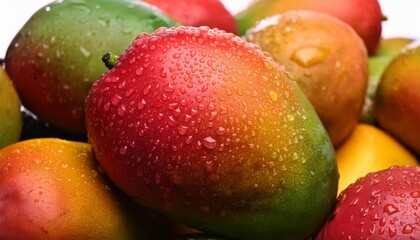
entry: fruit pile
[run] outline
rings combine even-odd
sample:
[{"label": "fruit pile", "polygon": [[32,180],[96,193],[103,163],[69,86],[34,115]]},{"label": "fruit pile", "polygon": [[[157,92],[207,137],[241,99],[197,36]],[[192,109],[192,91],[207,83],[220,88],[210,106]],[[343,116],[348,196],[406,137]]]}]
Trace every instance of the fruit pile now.
[{"label": "fruit pile", "polygon": [[0,70],[0,132],[0,239],[108,239],[112,240],[163,239],[420,239],[420,45],[413,39],[381,37],[381,25],[384,20],[378,0],[340,0],[333,5],[329,1],[293,0],[257,0],[233,16],[219,0],[145,0],[63,0],[50,3],[34,13],[11,42]]}]

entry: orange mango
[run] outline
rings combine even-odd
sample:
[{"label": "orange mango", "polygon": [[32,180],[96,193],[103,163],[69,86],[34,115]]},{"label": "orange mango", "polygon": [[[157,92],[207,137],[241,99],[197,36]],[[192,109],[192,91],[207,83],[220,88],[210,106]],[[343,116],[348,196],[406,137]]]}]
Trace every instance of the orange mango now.
[{"label": "orange mango", "polygon": [[400,166],[407,165],[419,165],[418,161],[413,154],[387,133],[380,129],[372,125],[364,124],[358,124],[349,139],[336,151],[336,155],[340,177],[338,193],[345,189],[350,184],[354,182],[359,178],[364,176],[368,173],[386,169],[394,165]]}]

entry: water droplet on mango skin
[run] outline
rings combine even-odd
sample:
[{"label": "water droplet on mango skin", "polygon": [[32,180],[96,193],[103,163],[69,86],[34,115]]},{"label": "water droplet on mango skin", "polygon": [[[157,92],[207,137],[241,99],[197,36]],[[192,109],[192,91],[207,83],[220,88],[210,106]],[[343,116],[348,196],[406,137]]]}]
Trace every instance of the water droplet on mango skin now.
[{"label": "water droplet on mango skin", "polygon": [[297,50],[292,54],[291,60],[295,62],[301,66],[307,68],[319,63],[325,60],[328,56],[328,52],[327,50],[322,48],[309,46],[310,47],[305,47]]}]

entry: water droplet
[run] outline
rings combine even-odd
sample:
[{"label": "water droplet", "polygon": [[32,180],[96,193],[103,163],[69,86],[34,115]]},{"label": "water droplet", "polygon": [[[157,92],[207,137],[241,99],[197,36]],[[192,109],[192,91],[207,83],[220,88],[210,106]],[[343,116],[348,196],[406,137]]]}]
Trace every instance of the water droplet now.
[{"label": "water droplet", "polygon": [[410,224],[407,224],[403,226],[402,233],[406,234],[410,234],[414,231],[414,227]]},{"label": "water droplet", "polygon": [[206,161],[206,171],[211,172],[213,171],[213,167],[214,167],[213,161]]},{"label": "water droplet", "polygon": [[125,92],[125,96],[129,97],[130,96],[136,91],[132,88],[131,88],[129,89]]},{"label": "water droplet", "polygon": [[148,95],[150,92],[152,87],[153,86],[149,85],[147,86],[143,89],[143,93],[144,95]]},{"label": "water droplet", "polygon": [[378,214],[377,213],[373,213],[370,215],[370,219],[373,221],[378,221],[380,219]]},{"label": "water droplet", "polygon": [[122,98],[120,97],[122,96],[116,95],[112,98],[111,103],[113,104],[111,105],[118,106],[120,103]]},{"label": "water droplet", "polygon": [[271,155],[271,159],[276,159],[278,156],[278,152],[274,151],[276,152],[273,152]]},{"label": "water droplet", "polygon": [[410,195],[412,198],[420,198],[420,191],[413,191],[415,192],[411,192]]},{"label": "water droplet", "polygon": [[291,60],[303,67],[309,67],[314,65],[323,61],[327,58],[328,54],[328,52],[324,49],[316,47],[308,46],[310,47],[305,47],[298,50],[294,52],[291,58]]},{"label": "water droplet", "polygon": [[389,237],[391,237],[391,238],[396,236],[397,232],[395,228],[391,227],[389,227],[388,232]]},{"label": "water droplet", "polygon": [[272,91],[270,91],[269,94],[270,97],[273,102],[276,102],[278,98],[278,96],[276,92]]},{"label": "water droplet", "polygon": [[223,127],[219,127],[216,129],[216,133],[219,135],[224,135],[226,133],[226,129]]},{"label": "water droplet", "polygon": [[187,133],[188,129],[188,127],[186,126],[179,126],[178,129],[178,133],[181,135],[185,135]]},{"label": "water droplet", "polygon": [[119,149],[119,153],[124,156],[125,155],[127,154],[127,146],[124,146]]},{"label": "water droplet", "polygon": [[220,111],[218,112],[222,115],[223,115],[228,113],[228,109],[226,107],[222,106],[220,106]]},{"label": "water droplet", "polygon": [[398,212],[399,209],[394,205],[392,204],[386,204],[384,207],[383,211],[389,215],[391,215]]},{"label": "water droplet", "polygon": [[273,62],[268,60],[265,60],[264,63],[267,69],[268,70],[272,70],[273,68]]},{"label": "water droplet", "polygon": [[140,110],[144,109],[144,108],[146,105],[146,103],[144,99],[141,100],[141,101],[137,103],[137,109]]},{"label": "water droplet", "polygon": [[167,73],[165,68],[162,68],[160,72],[160,76],[163,78],[166,78],[167,77]]},{"label": "water droplet", "polygon": [[119,116],[122,116],[120,117],[124,116],[125,112],[126,112],[126,108],[125,105],[121,104],[123,105],[119,105],[117,112]]},{"label": "water droplet", "polygon": [[297,160],[299,156],[298,157],[298,153],[294,152],[292,156],[293,161],[294,160]]},{"label": "water droplet", "polygon": [[181,57],[181,53],[176,53],[174,54],[173,55],[174,60],[175,59],[179,59]]},{"label": "water droplet", "polygon": [[196,51],[195,50],[191,50],[190,52],[190,56],[193,57],[196,55]]},{"label": "water droplet", "polygon": [[187,144],[191,144],[193,139],[193,138],[191,135],[189,136],[185,139],[185,143]]},{"label": "water droplet", "polygon": [[91,56],[91,52],[82,46],[79,48],[79,49],[83,55],[83,56],[87,58]]},{"label": "water droplet", "polygon": [[138,77],[139,76],[143,75],[144,71],[144,68],[142,67],[140,67],[136,69],[135,73]]},{"label": "water droplet", "polygon": [[217,141],[211,137],[206,137],[205,139],[204,137],[203,144],[204,146],[209,149],[215,149],[217,145]]},{"label": "water droplet", "polygon": [[169,83],[167,84],[165,84],[163,88],[164,91],[168,93],[171,93],[175,91],[175,90],[174,86]]}]

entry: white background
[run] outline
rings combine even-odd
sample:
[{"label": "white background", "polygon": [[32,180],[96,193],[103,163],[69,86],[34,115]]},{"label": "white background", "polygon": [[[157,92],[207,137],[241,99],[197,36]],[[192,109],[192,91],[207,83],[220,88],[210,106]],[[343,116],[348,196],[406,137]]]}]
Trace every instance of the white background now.
[{"label": "white background", "polygon": [[[382,35],[385,37],[395,37],[399,36],[406,37],[410,37],[416,39],[420,39],[420,0],[379,0],[383,13],[388,17],[387,21],[383,22],[383,30]],[[4,58],[8,45],[16,34],[23,25],[30,17],[33,13],[53,0],[0,0],[0,58]],[[226,7],[234,13],[238,12],[241,8],[252,0],[222,0]],[[333,0],[331,0],[333,5]]]}]

